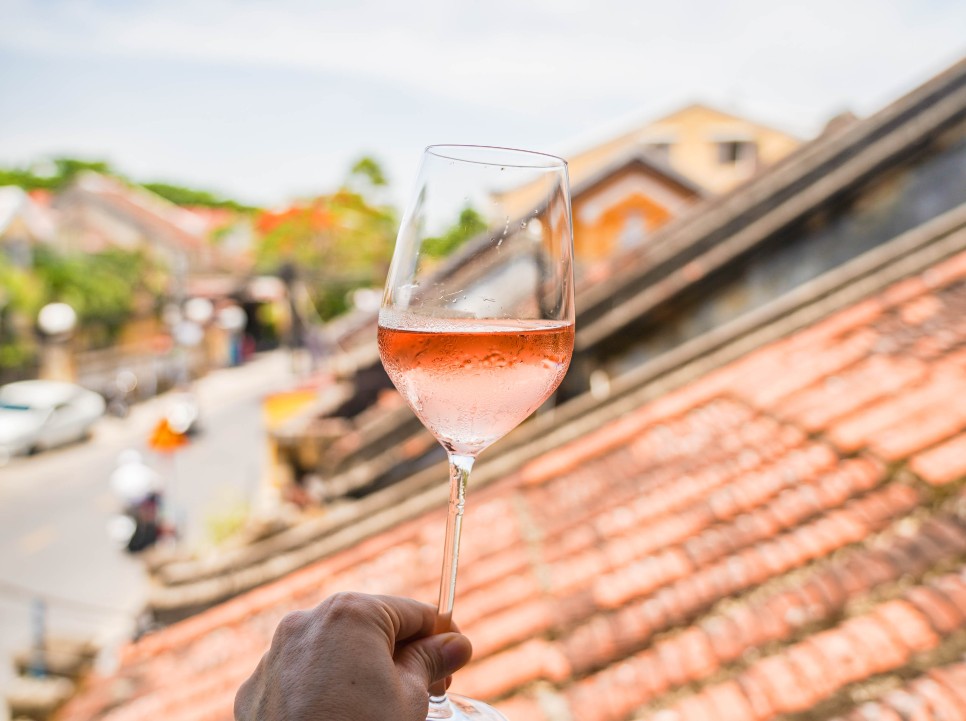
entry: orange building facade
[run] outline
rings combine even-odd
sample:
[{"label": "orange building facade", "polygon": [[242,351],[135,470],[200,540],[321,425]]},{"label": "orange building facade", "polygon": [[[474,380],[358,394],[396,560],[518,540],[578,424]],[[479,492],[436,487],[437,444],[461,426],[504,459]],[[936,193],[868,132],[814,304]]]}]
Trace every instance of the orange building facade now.
[{"label": "orange building facade", "polygon": [[621,251],[642,245],[656,229],[700,199],[701,191],[696,185],[653,162],[645,155],[634,154],[609,165],[594,175],[575,185],[573,191],[573,212],[575,252],[578,262],[591,263],[609,258]]},{"label": "orange building facade", "polygon": [[[643,244],[651,233],[703,197],[726,192],[756,174],[760,169],[781,159],[798,147],[799,140],[781,131],[702,104],[692,104],[659,119],[606,138],[580,151],[566,154],[573,193],[575,248],[578,262],[593,263],[610,257],[621,250]],[[540,189],[525,186],[495,196],[508,216],[514,217],[533,204]]]},{"label": "orange building facade", "polygon": [[801,144],[800,140],[782,131],[703,104],[692,104],[641,126],[607,138],[582,150],[567,154],[572,183],[577,184],[623,154],[632,151],[642,152],[711,193],[717,194],[727,191],[751,177],[759,170],[785,157]]}]

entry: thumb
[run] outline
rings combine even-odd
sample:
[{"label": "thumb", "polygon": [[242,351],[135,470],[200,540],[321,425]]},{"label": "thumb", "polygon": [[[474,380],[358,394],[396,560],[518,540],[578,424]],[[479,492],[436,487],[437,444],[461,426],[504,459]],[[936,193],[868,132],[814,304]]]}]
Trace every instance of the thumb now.
[{"label": "thumb", "polygon": [[445,633],[434,635],[409,643],[396,654],[396,663],[400,668],[408,671],[425,681],[426,687],[449,676],[467,663],[472,655],[472,647],[468,637],[458,633]]}]

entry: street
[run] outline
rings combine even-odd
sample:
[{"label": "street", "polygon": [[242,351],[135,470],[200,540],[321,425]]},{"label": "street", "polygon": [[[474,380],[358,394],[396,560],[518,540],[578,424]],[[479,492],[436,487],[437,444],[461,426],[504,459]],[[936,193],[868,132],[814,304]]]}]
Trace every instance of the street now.
[{"label": "street", "polygon": [[[136,448],[163,477],[165,500],[177,521],[184,544],[195,547],[205,544],[219,516],[237,514],[252,501],[267,464],[267,447],[262,420],[261,399],[267,393],[286,388],[292,381],[287,355],[280,352],[262,356],[246,366],[216,371],[195,383],[201,409],[201,430],[188,445],[169,457],[156,455],[145,446],[151,430],[162,415],[163,396],[135,407],[126,419],[106,417],[99,421],[91,441],[15,460],[0,469],[0,696],[12,678],[11,654],[31,643],[32,607],[40,597],[45,600],[47,633],[92,638],[100,645],[115,645],[129,636],[146,591],[146,578],[139,561],[115,545],[107,533],[108,520],[121,509],[108,483],[120,451]],[[0,719],[7,718],[5,704],[0,704]]]}]

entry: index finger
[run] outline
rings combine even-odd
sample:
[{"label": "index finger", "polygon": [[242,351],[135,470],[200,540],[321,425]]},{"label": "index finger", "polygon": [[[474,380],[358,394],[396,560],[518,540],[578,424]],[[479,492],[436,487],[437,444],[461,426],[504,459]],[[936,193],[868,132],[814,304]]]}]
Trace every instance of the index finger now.
[{"label": "index finger", "polygon": [[394,596],[374,596],[378,601],[382,603],[392,621],[395,640],[399,642],[413,640],[431,635],[433,631],[436,614],[436,609],[431,605],[407,598]]}]

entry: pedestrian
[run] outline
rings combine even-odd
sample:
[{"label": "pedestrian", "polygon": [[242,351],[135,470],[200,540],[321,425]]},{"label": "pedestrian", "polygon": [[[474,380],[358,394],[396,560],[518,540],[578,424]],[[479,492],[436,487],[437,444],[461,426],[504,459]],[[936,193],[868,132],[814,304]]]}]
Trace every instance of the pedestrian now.
[{"label": "pedestrian", "polygon": [[391,718],[397,721],[425,721],[428,708],[428,688],[434,683],[442,681],[467,663],[472,653],[469,639],[457,632],[434,634],[435,610],[431,605],[400,597],[340,593],[328,598],[312,610],[289,613],[279,622],[271,646],[251,676],[237,692],[234,709],[236,721],[381,721]]}]

